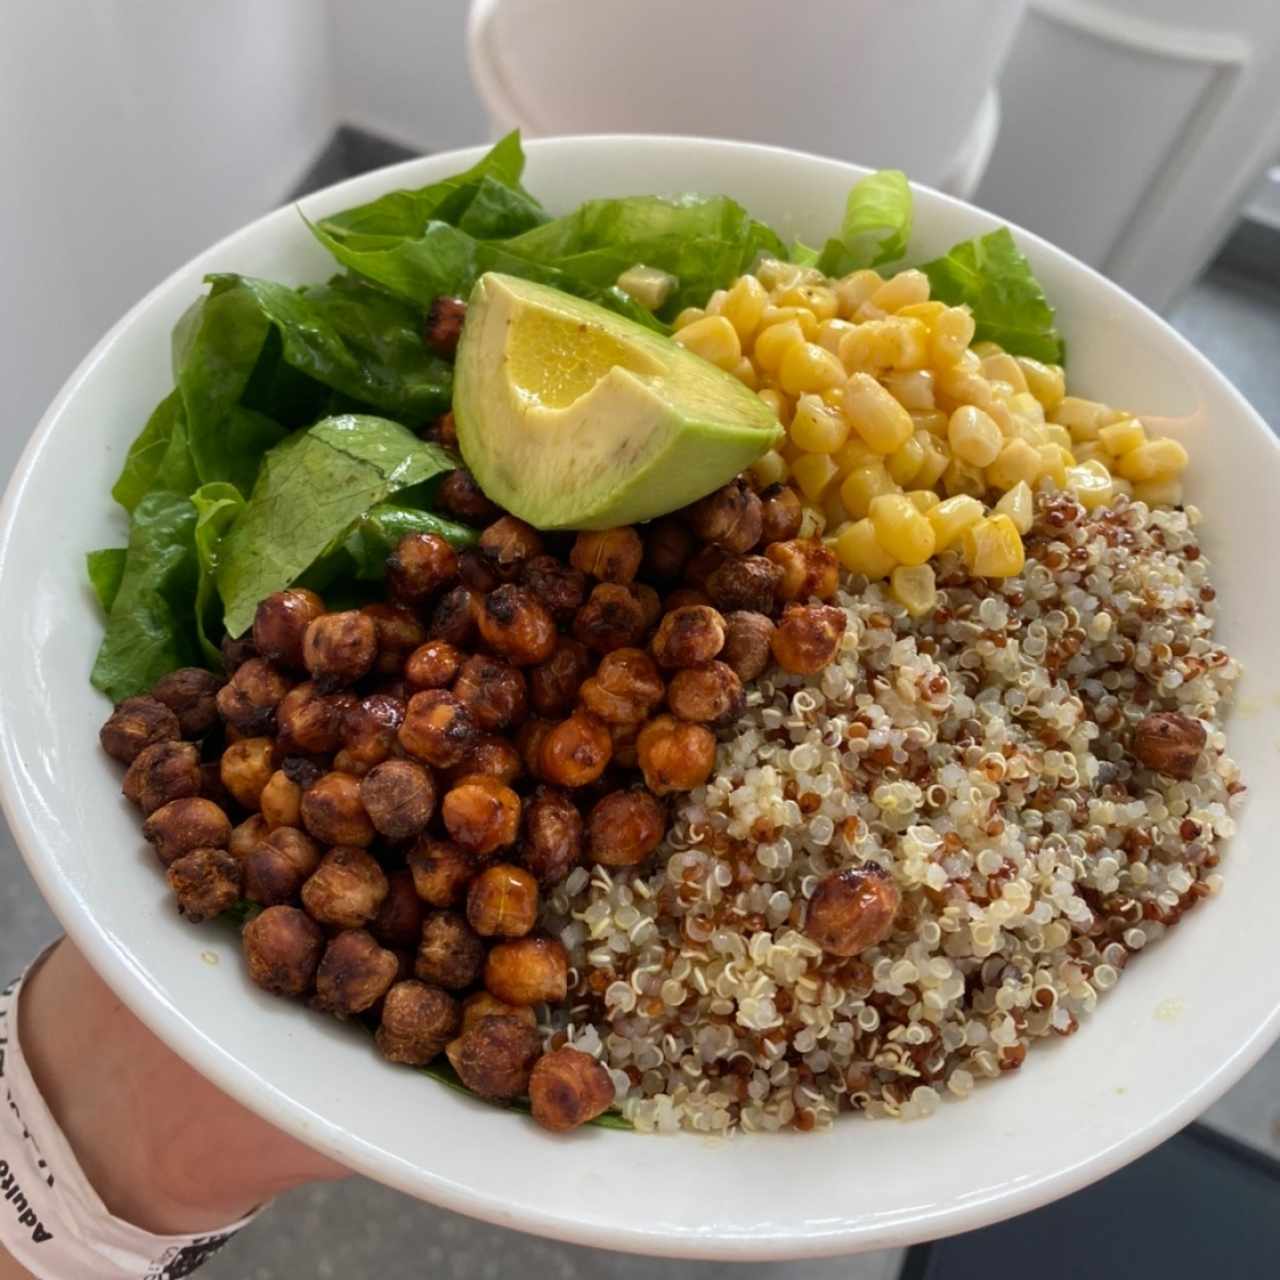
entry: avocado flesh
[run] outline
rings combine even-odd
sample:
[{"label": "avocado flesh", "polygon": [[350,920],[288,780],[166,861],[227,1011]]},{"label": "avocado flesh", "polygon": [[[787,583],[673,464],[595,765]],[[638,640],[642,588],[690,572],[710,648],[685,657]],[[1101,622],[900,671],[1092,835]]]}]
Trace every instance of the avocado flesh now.
[{"label": "avocado flesh", "polygon": [[780,440],[784,432],[769,408],[738,380],[658,334],[605,309],[543,285],[490,272],[479,279],[471,296],[455,369],[454,412],[463,459],[487,495],[510,512],[541,529],[600,529],[645,520],[686,505],[725,483]]}]

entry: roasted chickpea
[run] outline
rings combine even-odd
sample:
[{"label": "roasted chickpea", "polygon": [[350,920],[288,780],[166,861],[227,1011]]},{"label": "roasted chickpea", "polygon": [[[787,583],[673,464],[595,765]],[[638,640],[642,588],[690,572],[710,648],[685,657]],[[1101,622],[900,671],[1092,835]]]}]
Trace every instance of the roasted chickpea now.
[{"label": "roasted chickpea", "polygon": [[791,604],[786,607],[771,639],[771,651],[775,660],[785,671],[812,676],[834,661],[849,620],[844,610],[836,606]]},{"label": "roasted chickpea", "polygon": [[731,722],[741,713],[744,703],[744,690],[741,682],[729,664],[717,660],[697,667],[685,668],[675,673],[667,691],[667,705],[679,719],[722,726]]},{"label": "roasted chickpea", "polygon": [[308,626],[325,612],[324,602],[314,591],[296,587],[273,593],[258,603],[251,633],[256,653],[269,662],[291,670],[303,669],[303,641]]},{"label": "roasted chickpea", "polygon": [[390,1061],[407,1065],[423,1066],[435,1059],[458,1031],[460,1019],[457,1002],[445,991],[412,978],[396,983],[387,991],[382,1010],[380,1024],[375,1037],[379,1051]]},{"label": "roasted chickpea", "polygon": [[505,584],[485,597],[476,609],[476,621],[482,640],[493,651],[518,666],[527,666],[545,662],[554,651],[556,639],[555,624],[546,609],[526,590],[513,584]]},{"label": "roasted chickpea", "polygon": [[633,769],[638,767],[637,745],[641,722],[623,725],[612,724],[608,726],[612,742],[612,763],[621,769]]},{"label": "roasted chickpea", "polygon": [[127,769],[121,790],[127,799],[139,805],[144,814],[149,814],[173,800],[201,794],[202,778],[198,748],[193,743],[170,740],[153,744],[138,754]]},{"label": "roasted chickpea", "polygon": [[510,1005],[498,1000],[484,990],[472,993],[463,1000],[461,1006],[461,1022],[460,1031],[465,1032],[470,1029],[482,1018],[492,1016],[512,1016],[524,1022],[529,1026],[536,1028],[537,1024],[536,1015],[531,1007]]},{"label": "roasted chickpea", "polygon": [[169,864],[165,875],[177,899],[179,912],[192,923],[199,923],[217,916],[240,899],[242,877],[240,864],[224,849],[205,848],[191,851]]},{"label": "roasted chickpea", "polygon": [[685,567],[684,581],[686,586],[706,592],[710,578],[730,557],[728,553],[716,545],[705,545],[688,561]]},{"label": "roasted chickpea", "polygon": [[771,660],[771,641],[774,631],[773,621],[762,614],[749,611],[734,611],[725,617],[725,643],[720,656],[724,663],[730,667],[744,684],[756,679],[766,670]]},{"label": "roasted chickpea", "polygon": [[281,827],[269,832],[243,858],[245,897],[267,906],[288,902],[297,896],[304,883],[319,865],[321,854],[319,846],[304,832],[297,828]]},{"label": "roasted chickpea", "polygon": [[473,930],[482,937],[521,937],[528,933],[536,922],[539,903],[537,883],[527,871],[507,863],[499,863],[480,873],[469,887],[467,898],[467,919]]},{"label": "roasted chickpea", "polygon": [[746,610],[769,614],[774,608],[776,592],[783,575],[782,569],[764,555],[730,556],[707,580],[707,590],[715,606],[723,612]]},{"label": "roasted chickpea", "polygon": [[286,755],[281,762],[280,769],[290,781],[294,782],[301,790],[309,789],[326,771],[322,766],[306,756],[296,755]]},{"label": "roasted chickpea", "polygon": [[547,888],[559,883],[578,865],[582,858],[583,822],[580,813],[566,793],[555,788],[540,785],[524,807],[522,839],[519,848],[520,860],[540,885]]},{"label": "roasted chickpea", "polygon": [[825,600],[834,597],[838,584],[838,562],[833,552],[817,539],[796,539],[769,545],[765,550],[765,556],[781,568],[782,576],[776,591],[777,598],[784,601],[803,601],[813,597]]},{"label": "roasted chickpea", "polygon": [[516,1098],[526,1093],[532,1069],[541,1050],[541,1041],[536,1028],[530,1028],[524,1020],[508,1016],[487,1016],[480,1019],[467,1031],[446,1046],[446,1053],[453,1068],[464,1085],[479,1096],[497,1100]]},{"label": "roasted chickpea", "polygon": [[334,765],[339,771],[361,777],[390,757],[397,746],[397,735],[406,715],[406,704],[398,698],[385,694],[372,694],[358,701],[350,698],[344,707],[340,722],[341,747],[334,759]]},{"label": "roasted chickpea", "polygon": [[475,774],[488,776],[508,786],[518,779],[524,771],[520,753],[513,742],[496,735],[487,735],[480,738],[462,762],[449,771],[448,781],[451,786],[467,776]]},{"label": "roasted chickpea", "polygon": [[568,714],[576,702],[580,686],[590,671],[591,659],[586,646],[573,639],[560,637],[551,657],[529,670],[529,695],[533,710],[541,717],[556,717]]},{"label": "roasted chickpea", "polygon": [[452,911],[434,911],[425,917],[415,963],[415,975],[423,981],[451,990],[463,990],[477,982],[484,966],[485,950],[482,940],[472,930],[462,915]]},{"label": "roasted chickpea", "polygon": [[484,984],[489,993],[505,1003],[520,1006],[530,1006],[542,1003],[558,1003],[566,999],[568,980],[568,956],[562,944],[556,939],[544,936],[527,936],[494,944],[484,963]]},{"label": "roasted chickpea", "polygon": [[238,639],[225,634],[220,645],[220,650],[224,668],[228,675],[234,673],[246,660],[258,656],[251,629]]},{"label": "roasted chickpea", "polygon": [[286,826],[297,827],[300,821],[302,788],[281,770],[276,770],[269,778],[259,797],[260,812],[270,827]]},{"label": "roasted chickpea", "polygon": [[407,856],[407,863],[418,898],[430,905],[441,908],[454,906],[462,901],[467,885],[483,866],[483,860],[447,840],[424,837],[415,843]]},{"label": "roasted chickpea", "polygon": [[868,863],[860,868],[849,868],[828,873],[817,884],[807,906],[804,932],[828,953],[844,957],[853,956],[889,937],[900,902],[900,893],[893,881],[877,864]]},{"label": "roasted chickpea", "polygon": [[632,526],[624,526],[619,528],[579,533],[570,553],[570,563],[581,572],[602,581],[625,585],[632,581],[639,570],[644,551],[640,535]]},{"label": "roasted chickpea", "polygon": [[651,643],[652,653],[659,665],[669,669],[697,666],[711,661],[721,652],[725,637],[725,624],[723,616],[715,609],[704,606],[688,606],[669,611],[663,618]]},{"label": "roasted chickpea", "polygon": [[478,547],[468,547],[458,553],[458,573],[459,583],[477,595],[483,595],[495,589],[503,582],[493,563]]},{"label": "roasted chickpea", "polygon": [[117,705],[100,731],[100,742],[107,754],[126,764],[131,764],[144,748],[160,742],[178,740],[181,736],[179,719],[170,708],[154,697],[142,696],[127,699]]},{"label": "roasted chickpea", "polygon": [[324,948],[324,934],[318,925],[299,909],[282,905],[269,907],[247,923],[242,932],[242,943],[251,980],[266,991],[287,996],[301,996],[312,987]]},{"label": "roasted chickpea", "polygon": [[460,340],[467,310],[467,301],[454,296],[440,295],[433,300],[428,309],[423,332],[423,343],[440,356],[450,359],[454,357]]},{"label": "roasted chickpea", "polygon": [[1131,742],[1131,754],[1140,765],[1179,780],[1188,780],[1193,777],[1207,740],[1207,733],[1201,721],[1178,711],[1163,711],[1146,715],[1134,726]]},{"label": "roasted chickpea", "polygon": [[305,666],[317,684],[331,689],[354,683],[370,672],[377,657],[377,630],[373,620],[356,609],[323,615],[309,624],[304,637],[303,653]]},{"label": "roasted chickpea", "polygon": [[535,779],[541,779],[541,750],[543,744],[554,725],[552,721],[532,718],[518,728],[515,738],[515,744],[521,756],[526,772]]},{"label": "roasted chickpea", "polygon": [[301,814],[304,828],[322,844],[367,847],[375,838],[375,830],[362,804],[359,781],[351,775],[339,772],[332,772],[320,778],[302,797]]},{"label": "roasted chickpea", "polygon": [[502,581],[512,581],[526,563],[543,553],[543,541],[539,534],[528,524],[514,516],[504,515],[484,530],[479,537],[479,549]]},{"label": "roasted chickpea", "polygon": [[405,676],[411,688],[418,690],[445,688],[452,684],[462,666],[464,656],[454,645],[438,640],[430,640],[419,647],[409,656],[405,669]]},{"label": "roasted chickpea", "polygon": [[425,628],[412,611],[405,605],[374,603],[362,607],[360,612],[374,621],[378,654],[373,669],[384,676],[399,677],[403,671],[407,659],[426,639]]},{"label": "roasted chickpea", "polygon": [[388,760],[372,769],[360,783],[361,802],[375,829],[389,839],[400,840],[415,836],[425,829],[435,809],[436,793],[434,778],[428,768],[408,760]]},{"label": "roasted chickpea", "polygon": [[663,517],[652,522],[644,527],[644,547],[643,568],[647,576],[661,582],[672,582],[680,577],[695,548],[694,539],[682,521],[674,517]]},{"label": "roasted chickpea", "polygon": [[461,467],[449,474],[441,485],[436,499],[443,512],[463,522],[478,525],[494,520],[501,514],[501,510],[486,497],[470,472]]},{"label": "roasted chickpea", "polygon": [[550,555],[538,555],[521,565],[519,582],[548,612],[558,624],[567,625],[586,598],[587,586],[586,575]]},{"label": "roasted chickpea", "polygon": [[604,656],[594,676],[583,682],[580,691],[581,702],[588,711],[609,724],[630,724],[642,722],[661,701],[665,690],[664,682],[653,661],[642,649],[625,648],[616,650]]},{"label": "roasted chickpea", "polygon": [[227,843],[228,851],[242,864],[254,849],[267,838],[271,830],[265,819],[260,813],[254,813],[230,830]]},{"label": "roasted chickpea", "polygon": [[612,752],[612,741],[606,725],[588,712],[579,711],[551,727],[539,745],[537,776],[550,783],[571,788],[585,785],[594,781],[602,774],[609,763]]},{"label": "roasted chickpea", "polygon": [[389,891],[387,878],[378,862],[362,848],[336,847],[326,853],[315,870],[302,886],[301,893],[303,905],[312,918],[325,925],[353,929],[364,925],[373,919]]},{"label": "roasted chickpea", "polygon": [[222,783],[220,773],[220,759],[204,760],[199,764],[200,780],[199,795],[210,800],[225,810],[234,806],[234,800]]},{"label": "roasted chickpea", "polygon": [[202,668],[188,667],[178,669],[162,677],[152,688],[151,696],[165,705],[176,715],[182,737],[189,739],[198,739],[210,731],[218,722],[216,698],[222,683],[214,674]]},{"label": "roasted chickpea", "polygon": [[656,589],[644,583],[634,582],[628,585],[628,589],[640,606],[643,620],[643,634],[647,634],[658,621],[664,611],[663,603]]},{"label": "roasted chickpea", "polygon": [[534,1066],[527,1086],[534,1120],[552,1132],[566,1132],[585,1124],[609,1109],[615,1100],[615,1088],[608,1070],[590,1054],[566,1045],[542,1056]]},{"label": "roasted chickpea", "polygon": [[461,762],[478,741],[479,731],[469,712],[453,693],[443,690],[428,690],[416,694],[410,699],[404,721],[399,730],[399,743],[407,753],[438,768],[448,768]]},{"label": "roasted chickpea", "polygon": [[386,947],[399,950],[415,950],[420,937],[423,914],[422,902],[417,893],[411,872],[403,870],[388,874],[388,892],[369,927],[372,934]]},{"label": "roasted chickpea", "polygon": [[434,607],[428,629],[430,639],[443,641],[459,649],[466,649],[471,646],[477,634],[475,620],[477,595],[465,586],[458,586],[447,592]]},{"label": "roasted chickpea", "polygon": [[732,554],[743,554],[759,543],[763,521],[762,506],[759,496],[739,477],[693,505],[688,511],[688,518],[694,534],[706,542],[713,543]]},{"label": "roasted chickpea", "polygon": [[456,552],[444,538],[432,533],[419,532],[409,534],[402,538],[387,560],[386,573],[387,588],[392,598],[404,604],[420,606],[439,590],[452,584],[458,576],[458,560]]},{"label": "roasted chickpea", "polygon": [[518,833],[521,808],[519,797],[497,779],[482,775],[471,775],[461,780],[445,794],[442,804],[443,822],[452,839],[463,848],[482,857],[514,843]]},{"label": "roasted chickpea", "polygon": [[233,742],[223,753],[220,764],[220,776],[223,784],[239,804],[246,809],[258,809],[261,794],[274,770],[273,758],[274,744],[268,737],[252,737]]},{"label": "roasted chickpea", "polygon": [[276,723],[282,749],[291,754],[329,754],[340,746],[342,713],[348,701],[343,695],[323,694],[313,682],[305,682],[296,686],[285,695],[276,710]]},{"label": "roasted chickpea", "polygon": [[680,608],[704,606],[708,608],[711,604],[710,597],[702,589],[687,587],[682,587],[668,594],[664,603],[664,612],[672,612]]},{"label": "roasted chickpea", "polygon": [[640,786],[623,791],[615,791],[605,796],[594,805],[587,821],[586,849],[591,861],[612,868],[632,867],[643,863],[660,844],[666,832],[667,818],[665,807],[653,794]]},{"label": "roasted chickpea", "polygon": [[389,989],[398,976],[399,962],[394,952],[383,948],[365,929],[351,928],[338,934],[328,943],[317,970],[315,1007],[343,1018],[360,1013],[372,1007]]},{"label": "roasted chickpea", "polygon": [[790,486],[775,483],[760,493],[762,508],[762,531],[760,543],[764,545],[796,539],[802,524],[803,509],[799,496]]},{"label": "roasted chickpea", "polygon": [[625,585],[601,583],[594,587],[587,602],[575,615],[573,626],[574,637],[590,649],[602,654],[621,648],[633,647],[641,641],[647,628],[645,606]]},{"label": "roasted chickpea", "polygon": [[716,749],[715,735],[704,726],[675,720],[672,716],[664,715],[651,721],[641,730],[637,743],[638,760],[647,786],[657,795],[690,790],[703,784],[714,769]]},{"label": "roasted chickpea", "polygon": [[528,691],[525,677],[519,670],[507,662],[484,655],[476,655],[465,660],[452,691],[466,708],[479,729],[487,733],[508,728],[523,721],[528,716]]},{"label": "roasted chickpea", "polygon": [[424,439],[441,445],[455,451],[458,447],[458,441],[455,416],[450,409],[434,421],[421,433]]},{"label": "roasted chickpea", "polygon": [[289,690],[289,682],[263,658],[252,658],[242,664],[217,694],[216,704],[221,717],[241,734],[252,735],[275,733],[277,709]]}]

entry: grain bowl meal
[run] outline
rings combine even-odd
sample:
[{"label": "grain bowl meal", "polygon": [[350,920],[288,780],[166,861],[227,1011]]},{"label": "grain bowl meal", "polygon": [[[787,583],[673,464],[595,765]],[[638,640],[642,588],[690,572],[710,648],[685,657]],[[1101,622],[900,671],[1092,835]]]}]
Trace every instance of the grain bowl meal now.
[{"label": "grain bowl meal", "polygon": [[305,288],[218,274],[174,330],[175,385],[136,438],[112,494],[130,516],[127,546],[88,553],[106,629],[91,678],[116,706],[100,732],[184,917],[239,928],[249,977],[258,987],[367,1028],[381,1055],[565,1131],[591,1122],[653,1132],[814,1131],[845,1111],[912,1120],[1023,1064],[1034,1041],[1073,1034],[1131,960],[1222,884],[1217,867],[1245,788],[1227,752],[1222,720],[1240,667],[1214,637],[1214,589],[1182,487],[1186,448],[1105,402],[1069,394],[1053,310],[1007,229],[910,266],[911,192],[901,173],[879,172],[854,186],[840,230],[820,249],[786,242],[726,196],[604,198],[555,219],[520,185],[523,156],[513,135],[467,172],[312,224],[345,273]]}]

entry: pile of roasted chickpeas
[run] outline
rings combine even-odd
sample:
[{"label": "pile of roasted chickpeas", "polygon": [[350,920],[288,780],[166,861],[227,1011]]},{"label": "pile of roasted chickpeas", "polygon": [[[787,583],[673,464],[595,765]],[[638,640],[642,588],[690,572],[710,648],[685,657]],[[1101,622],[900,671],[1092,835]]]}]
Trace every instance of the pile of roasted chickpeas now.
[{"label": "pile of roasted chickpeas", "polygon": [[423,1066],[443,1052],[465,1086],[492,1100],[529,1096],[536,1120],[557,1131],[585,1123],[613,1104],[614,1082],[595,1058],[565,1045],[545,1053],[534,1009],[565,1000],[571,983],[566,952],[557,938],[538,931],[541,896],[582,863],[629,869],[649,859],[665,837],[669,796],[701,786],[714,770],[718,729],[732,725],[743,704],[745,686],[773,663],[793,672],[816,673],[836,657],[847,614],[829,603],[838,585],[836,556],[817,539],[800,539],[801,502],[791,488],[734,481],[681,513],[645,525],[572,535],[545,535],[494,508],[461,469],[442,486],[440,506],[484,528],[476,546],[460,551],[433,534],[408,535],[387,561],[387,602],[333,613],[307,588],[284,590],[260,602],[251,634],[224,643],[227,679],[198,668],[179,669],[117,707],[100,733],[105,751],[128,766],[122,790],[145,814],[144,830],[189,921],[209,920],[245,898],[262,909],[242,929],[249,974],[259,987],[374,1026],[381,1053],[396,1062]]}]

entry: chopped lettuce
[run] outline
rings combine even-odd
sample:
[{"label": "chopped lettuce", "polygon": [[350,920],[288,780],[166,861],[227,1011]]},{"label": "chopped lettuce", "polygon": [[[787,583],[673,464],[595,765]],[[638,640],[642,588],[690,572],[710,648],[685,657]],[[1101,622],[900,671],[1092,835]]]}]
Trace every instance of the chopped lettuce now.
[{"label": "chopped lettuce", "polygon": [[828,240],[815,265],[827,276],[839,277],[861,268],[875,267],[897,261],[905,255],[912,227],[913,201],[910,185],[904,173],[897,170],[879,170],[856,183],[849,194],[839,236]]},{"label": "chopped lettuce", "polygon": [[122,581],[127,555],[127,548],[110,548],[88,552],[86,556],[86,567],[91,586],[105,615],[109,615]]},{"label": "chopped lettuce", "polygon": [[197,634],[207,665],[220,670],[222,663],[220,647],[212,637],[221,633],[221,602],[217,592],[217,574],[223,538],[247,504],[236,486],[223,482],[212,482],[197,489],[191,499],[197,513],[194,536],[198,565],[198,581],[194,607]]}]

